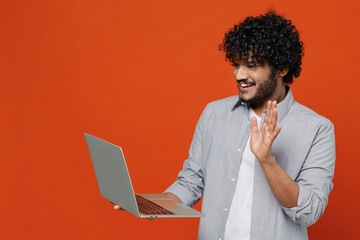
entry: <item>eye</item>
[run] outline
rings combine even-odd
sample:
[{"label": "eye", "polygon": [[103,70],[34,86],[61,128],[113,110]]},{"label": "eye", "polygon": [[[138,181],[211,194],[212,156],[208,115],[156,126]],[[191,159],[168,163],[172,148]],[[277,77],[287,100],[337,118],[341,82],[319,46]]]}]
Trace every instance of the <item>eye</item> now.
[{"label": "eye", "polygon": [[258,67],[256,66],[258,65],[254,63],[250,63],[246,66],[251,69]]}]

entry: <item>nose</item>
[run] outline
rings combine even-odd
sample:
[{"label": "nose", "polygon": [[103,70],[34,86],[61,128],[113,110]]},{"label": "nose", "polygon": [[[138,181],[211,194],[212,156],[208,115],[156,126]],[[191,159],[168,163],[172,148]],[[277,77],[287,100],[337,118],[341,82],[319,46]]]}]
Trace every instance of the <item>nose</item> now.
[{"label": "nose", "polygon": [[246,80],[248,77],[245,67],[240,65],[239,67],[234,68],[234,75],[237,81]]}]

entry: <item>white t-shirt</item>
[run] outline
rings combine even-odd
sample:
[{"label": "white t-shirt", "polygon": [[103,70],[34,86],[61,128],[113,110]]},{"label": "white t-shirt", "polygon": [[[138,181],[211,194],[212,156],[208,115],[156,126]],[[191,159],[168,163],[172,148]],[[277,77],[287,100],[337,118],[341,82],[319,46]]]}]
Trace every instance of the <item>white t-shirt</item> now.
[{"label": "white t-shirt", "polygon": [[[254,169],[256,159],[250,148],[250,135],[247,142],[242,156],[242,160],[239,171],[237,184],[235,192],[226,225],[225,232],[225,240],[250,240],[251,218],[252,201],[253,191]],[[256,115],[256,114],[251,107],[249,110],[250,120],[253,116],[257,117],[258,125],[259,127],[261,118]]]}]

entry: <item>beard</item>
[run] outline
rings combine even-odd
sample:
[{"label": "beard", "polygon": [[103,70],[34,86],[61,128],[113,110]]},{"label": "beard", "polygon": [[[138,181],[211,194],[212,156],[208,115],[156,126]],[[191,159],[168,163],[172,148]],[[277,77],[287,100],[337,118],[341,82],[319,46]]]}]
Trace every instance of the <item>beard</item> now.
[{"label": "beard", "polygon": [[272,70],[267,80],[261,83],[260,84],[253,98],[247,99],[243,99],[239,94],[239,97],[240,101],[244,103],[249,104],[254,107],[262,104],[273,94],[277,86],[276,71]]}]

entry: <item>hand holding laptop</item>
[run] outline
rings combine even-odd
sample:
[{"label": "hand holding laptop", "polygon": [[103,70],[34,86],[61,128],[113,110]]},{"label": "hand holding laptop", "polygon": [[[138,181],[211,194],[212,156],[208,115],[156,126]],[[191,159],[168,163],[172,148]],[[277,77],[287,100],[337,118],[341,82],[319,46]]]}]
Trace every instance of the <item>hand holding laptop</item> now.
[{"label": "hand holding laptop", "polygon": [[126,164],[122,149],[120,147],[96,137],[84,133],[93,164],[100,192],[102,196],[114,204],[114,210],[124,210],[140,218],[163,218],[186,217],[203,217],[203,214],[182,203],[178,197],[171,193],[159,194],[135,194],[132,185],[129,173]]}]

